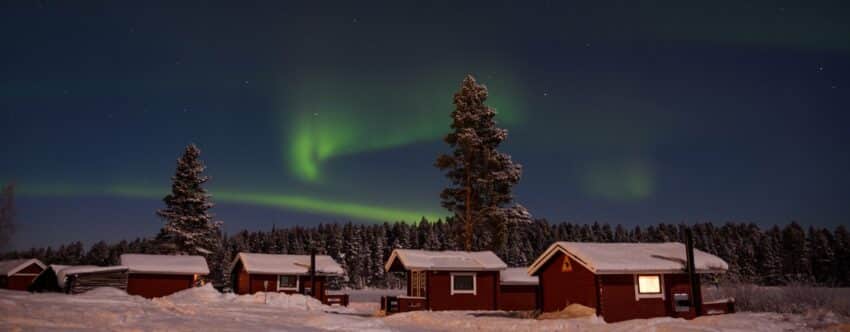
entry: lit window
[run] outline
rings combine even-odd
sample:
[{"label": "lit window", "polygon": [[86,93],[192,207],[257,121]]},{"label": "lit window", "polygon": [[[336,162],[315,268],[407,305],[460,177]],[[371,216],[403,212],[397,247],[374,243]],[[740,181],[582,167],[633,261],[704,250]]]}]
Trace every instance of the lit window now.
[{"label": "lit window", "polygon": [[476,294],[476,282],[474,273],[451,273],[451,294]]},{"label": "lit window", "polygon": [[298,277],[290,275],[279,275],[278,278],[278,290],[298,290]]},{"label": "lit window", "polygon": [[638,278],[638,294],[661,294],[661,285],[660,276],[656,275],[639,275]]}]

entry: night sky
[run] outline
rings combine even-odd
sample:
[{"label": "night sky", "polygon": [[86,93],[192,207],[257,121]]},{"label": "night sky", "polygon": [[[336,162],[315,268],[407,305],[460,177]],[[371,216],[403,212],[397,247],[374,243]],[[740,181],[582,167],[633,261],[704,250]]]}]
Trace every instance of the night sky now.
[{"label": "night sky", "polygon": [[712,221],[750,221],[765,226],[790,222],[830,227],[848,223],[850,212],[850,6],[845,2],[712,1],[692,8],[683,1],[551,2],[448,1],[328,2],[148,2],[38,1],[0,4],[0,148],[0,183],[16,182],[19,231],[12,248],[152,236],[162,224],[154,212],[169,189],[176,159],[188,143],[196,142],[208,167],[215,214],[228,231],[350,221],[375,222],[444,217],[437,194],[447,182],[433,164],[437,155],[449,149],[440,139],[448,132],[452,95],[468,72],[488,86],[499,124],[510,131],[502,149],[525,167],[515,198],[536,217],[556,221],[620,223],[626,225]]}]

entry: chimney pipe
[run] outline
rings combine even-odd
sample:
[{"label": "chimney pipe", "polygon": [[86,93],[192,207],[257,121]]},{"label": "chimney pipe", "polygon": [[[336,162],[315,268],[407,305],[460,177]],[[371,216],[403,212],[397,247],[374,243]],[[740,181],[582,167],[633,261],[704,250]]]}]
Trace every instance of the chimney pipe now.
[{"label": "chimney pipe", "polygon": [[316,295],[316,249],[312,247],[310,255],[310,272],[311,294],[314,298],[318,298]]},{"label": "chimney pipe", "polygon": [[702,313],[702,305],[701,284],[699,275],[696,272],[694,257],[694,251],[693,236],[691,228],[689,226],[686,230],[686,245],[687,267],[687,272],[691,288],[691,302],[695,312],[695,316],[700,316]]}]

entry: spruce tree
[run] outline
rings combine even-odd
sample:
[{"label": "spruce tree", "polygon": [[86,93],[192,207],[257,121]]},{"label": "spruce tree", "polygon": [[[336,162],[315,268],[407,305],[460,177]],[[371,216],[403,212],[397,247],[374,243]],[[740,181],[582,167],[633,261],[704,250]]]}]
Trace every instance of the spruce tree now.
[{"label": "spruce tree", "polygon": [[527,222],[531,219],[528,211],[520,205],[513,205],[512,187],[519,182],[521,175],[521,166],[513,162],[510,156],[497,150],[498,146],[507,138],[507,131],[496,126],[495,117],[497,112],[485,104],[488,94],[486,87],[478,84],[472,76],[468,75],[464,80],[459,91],[454,96],[455,109],[452,113],[451,132],[443,139],[454,151],[450,154],[444,154],[438,157],[435,166],[445,172],[452,184],[441,192],[441,204],[464,224],[463,239],[465,250],[472,250],[474,237],[480,226],[485,224],[490,236],[482,235],[492,240],[486,245],[497,251],[505,244],[508,236],[508,224],[514,222]]},{"label": "spruce tree", "polygon": [[173,182],[171,193],[162,199],[166,207],[157,211],[158,215],[166,221],[157,238],[160,252],[174,254],[203,255],[209,260],[209,256],[220,248],[220,229],[221,223],[213,221],[212,215],[207,211],[214,206],[202,185],[210,179],[203,174],[205,166],[199,158],[201,152],[193,143],[185,148],[184,154],[177,161],[176,173],[172,178]]}]

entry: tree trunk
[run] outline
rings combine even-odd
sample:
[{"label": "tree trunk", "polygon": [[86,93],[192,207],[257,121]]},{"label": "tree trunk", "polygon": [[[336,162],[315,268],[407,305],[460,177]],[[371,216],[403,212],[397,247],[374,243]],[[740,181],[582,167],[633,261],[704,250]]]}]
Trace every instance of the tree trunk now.
[{"label": "tree trunk", "polygon": [[471,175],[469,171],[469,167],[467,163],[466,186],[466,199],[465,201],[466,209],[464,221],[465,223],[465,251],[472,251],[472,245],[474,230],[474,224],[471,216],[472,214],[472,208],[471,204],[472,194]]}]

